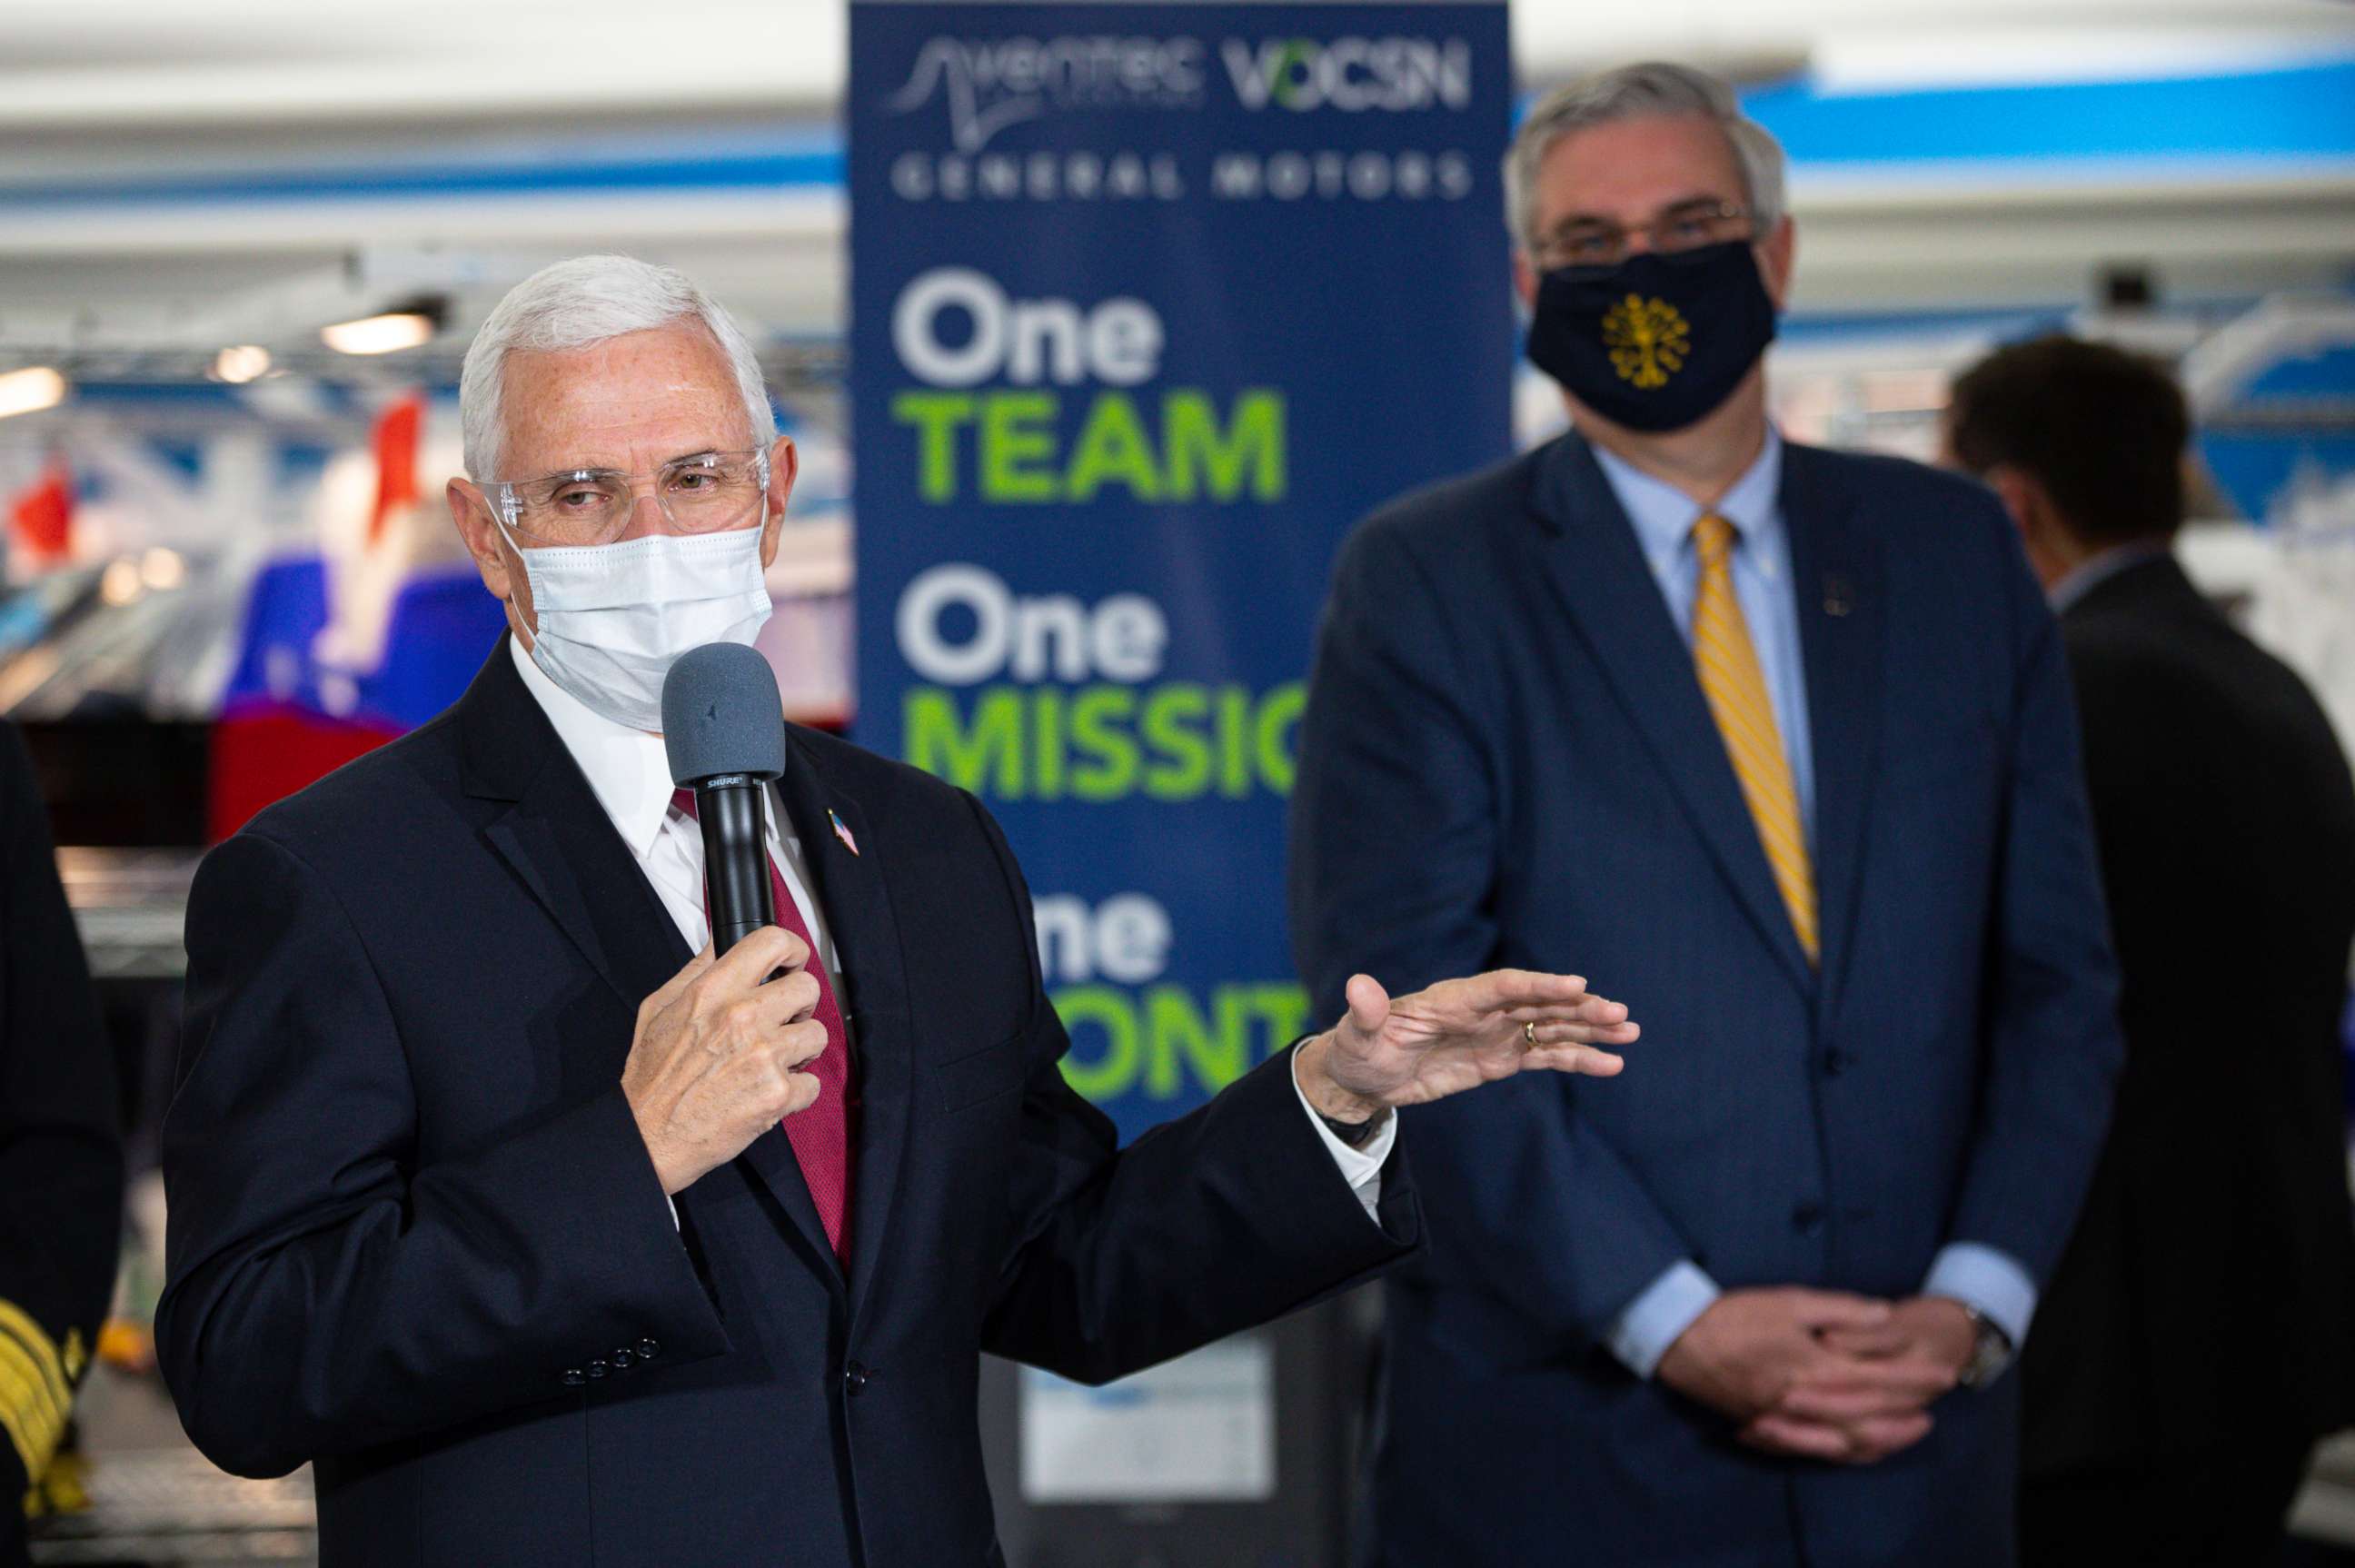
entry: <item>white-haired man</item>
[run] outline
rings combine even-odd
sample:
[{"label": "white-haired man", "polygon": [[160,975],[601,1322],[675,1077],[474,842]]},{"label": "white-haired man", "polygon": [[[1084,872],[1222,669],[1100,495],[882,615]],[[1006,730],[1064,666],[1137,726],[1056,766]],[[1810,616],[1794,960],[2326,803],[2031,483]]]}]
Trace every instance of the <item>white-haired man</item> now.
[{"label": "white-haired man", "polygon": [[2065,673],[2052,624],[1999,507],[1979,487],[1913,464],[1786,445],[1768,424],[1761,359],[1792,274],[1780,150],[1719,81],[1684,67],[1646,64],[1582,80],[1532,107],[1506,169],[1531,359],[1562,386],[1575,432],[1506,465],[1395,504],[1361,526],[1343,551],[1319,644],[1293,807],[1293,933],[1316,998],[1329,1006],[1356,965],[1406,977],[1578,955],[1640,1000],[1655,1048],[1624,1095],[1532,1079],[1418,1113],[1413,1132],[1433,1246],[1391,1279],[1385,1418],[1370,1487],[1377,1562],[1403,1568],[1523,1568],[1535,1563],[1997,1568],[2009,1560],[2017,1381],[2001,1377],[2080,1203],[2101,1139],[2119,1042]]},{"label": "white-haired man", "polygon": [[535,274],[495,309],[470,350],[461,391],[469,479],[450,485],[451,512],[511,628],[464,698],[438,720],[265,812],[206,859],[189,902],[186,1046],[164,1145],[171,1217],[158,1351],[187,1431],[216,1462],[257,1476],[314,1464],[324,1564],[945,1568],[997,1560],[975,1419],[976,1357],[985,1347],[1088,1380],[1106,1379],[1291,1308],[1409,1253],[1420,1229],[1389,1110],[1531,1068],[1615,1072],[1626,1012],[1564,976],[1483,975],[1391,1002],[1370,978],[1354,987],[1348,1019],[1126,1150],[1059,1074],[1065,1037],[1043,995],[1027,894],[1003,837],[973,799],[911,770],[797,728],[768,819],[779,923],[710,958],[698,832],[675,798],[657,728],[662,678],[680,652],[756,632],[796,459],[775,429],[751,348],[725,315],[679,274],[616,257],[585,257]]}]

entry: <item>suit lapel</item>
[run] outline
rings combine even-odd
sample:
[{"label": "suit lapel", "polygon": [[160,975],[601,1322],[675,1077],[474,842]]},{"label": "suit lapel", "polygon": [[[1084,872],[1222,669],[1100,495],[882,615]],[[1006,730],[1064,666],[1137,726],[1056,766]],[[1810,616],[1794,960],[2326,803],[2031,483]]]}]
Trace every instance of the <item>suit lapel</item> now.
[{"label": "suit lapel", "polygon": [[611,822],[586,779],[525,687],[504,638],[457,707],[468,795],[505,805],[481,829],[482,836],[599,974],[631,1008],[676,974],[689,955],[674,923]]},{"label": "suit lapel", "polygon": [[1884,617],[1883,581],[1877,537],[1856,514],[1853,497],[1828,484],[1819,452],[1786,444],[1780,507],[1789,533],[1815,773],[1815,864],[1821,933],[1822,1014],[1829,1017],[1854,940],[1870,791],[1880,732],[1878,717]]},{"label": "suit lapel", "polygon": [[[523,683],[504,640],[460,703],[469,795],[507,803],[481,830],[485,839],[630,1009],[669,980],[691,956],[674,922],[573,759]],[[753,1141],[741,1157],[792,1221],[816,1273],[842,1287],[840,1270],[783,1130],[774,1127]],[[627,1055],[625,1038],[613,1052],[612,1070],[617,1077]],[[681,1209],[693,1213],[693,1189],[681,1195]]]},{"label": "suit lapel", "polygon": [[1572,434],[1561,438],[1538,467],[1531,500],[1540,519],[1558,537],[1543,555],[1567,616],[1616,694],[1660,773],[1691,820],[1740,903],[1801,990],[1813,990],[1814,975],[1799,944],[1725,748],[1700,686],[1689,648],[1677,629],[1629,521],[1584,441]]},{"label": "suit lapel", "polygon": [[[780,789],[837,950],[836,985],[854,1048],[860,1117],[856,1130],[850,1275],[854,1315],[873,1283],[904,1159],[912,1101],[912,1044],[905,964],[882,870],[884,847],[858,803],[825,777],[810,746],[795,742]],[[858,848],[855,851],[835,829],[837,816]]]}]

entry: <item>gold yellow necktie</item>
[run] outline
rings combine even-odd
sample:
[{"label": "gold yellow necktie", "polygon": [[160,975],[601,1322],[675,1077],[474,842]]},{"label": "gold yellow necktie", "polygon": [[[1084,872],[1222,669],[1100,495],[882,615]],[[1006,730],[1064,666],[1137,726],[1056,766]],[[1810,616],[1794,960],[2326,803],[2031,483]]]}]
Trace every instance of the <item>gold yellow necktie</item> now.
[{"label": "gold yellow necktie", "polygon": [[1819,944],[1817,894],[1794,780],[1760,663],[1733,587],[1730,561],[1736,533],[1728,519],[1710,513],[1695,523],[1693,534],[1700,568],[1692,616],[1692,646],[1700,685],[1721,736],[1801,945],[1812,964],[1817,959]]}]

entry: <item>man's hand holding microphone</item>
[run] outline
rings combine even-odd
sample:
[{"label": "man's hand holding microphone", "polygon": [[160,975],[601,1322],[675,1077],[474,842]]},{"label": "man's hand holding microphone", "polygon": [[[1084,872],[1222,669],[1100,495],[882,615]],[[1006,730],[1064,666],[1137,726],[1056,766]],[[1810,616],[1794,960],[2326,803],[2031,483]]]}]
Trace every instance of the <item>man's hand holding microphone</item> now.
[{"label": "man's hand holding microphone", "polygon": [[785,929],[767,925],[749,934],[716,960],[709,944],[641,1005],[621,1083],[665,1191],[673,1195],[740,1154],[765,1131],[816,1102],[819,1080],[802,1069],[825,1050],[828,1031],[813,1016],[820,997],[817,979],[807,972],[809,944]]}]

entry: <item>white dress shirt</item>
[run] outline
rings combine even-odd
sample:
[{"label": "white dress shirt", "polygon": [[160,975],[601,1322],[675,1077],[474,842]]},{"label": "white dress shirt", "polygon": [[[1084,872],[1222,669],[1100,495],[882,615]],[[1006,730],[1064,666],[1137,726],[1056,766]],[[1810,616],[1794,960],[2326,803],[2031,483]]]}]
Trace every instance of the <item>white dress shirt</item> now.
[{"label": "white dress shirt", "polygon": [[[699,826],[673,805],[675,790],[662,736],[625,726],[595,712],[550,680],[516,640],[509,648],[522,680],[585,775],[592,791],[692,951],[700,951],[709,937],[703,887],[703,853]],[[838,973],[836,950],[826,923],[813,897],[802,849],[773,784],[766,786],[768,850],[810,934],[817,959],[831,976]],[[1307,1116],[1369,1216],[1375,1213],[1380,1194],[1380,1169],[1396,1138],[1397,1116],[1391,1115],[1363,1149],[1351,1148],[1333,1135],[1307,1101],[1295,1075],[1295,1088]]]}]

